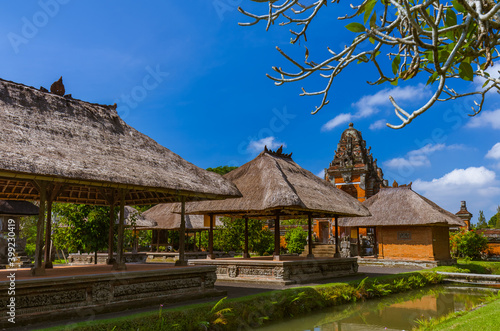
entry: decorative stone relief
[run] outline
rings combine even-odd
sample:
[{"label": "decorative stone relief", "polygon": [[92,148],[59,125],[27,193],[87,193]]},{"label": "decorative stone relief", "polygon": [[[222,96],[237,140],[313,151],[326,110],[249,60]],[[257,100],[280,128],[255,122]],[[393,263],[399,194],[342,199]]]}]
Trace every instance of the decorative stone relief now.
[{"label": "decorative stone relief", "polygon": [[228,276],[232,278],[236,278],[238,274],[238,270],[237,266],[236,266],[233,265],[228,267]]},{"label": "decorative stone relief", "polygon": [[112,300],[113,296],[111,284],[108,282],[100,282],[98,283],[94,283],[93,287],[92,288],[92,300],[99,303],[108,302]]}]

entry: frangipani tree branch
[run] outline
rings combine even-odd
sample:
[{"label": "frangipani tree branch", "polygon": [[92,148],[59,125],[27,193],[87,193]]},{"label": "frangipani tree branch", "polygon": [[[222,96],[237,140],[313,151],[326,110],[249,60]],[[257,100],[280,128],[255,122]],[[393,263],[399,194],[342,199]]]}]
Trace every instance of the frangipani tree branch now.
[{"label": "frangipani tree branch", "polygon": [[[406,111],[390,96],[390,100],[402,124],[388,126],[395,129],[403,128],[415,118],[429,109],[438,101],[442,102],[475,95],[480,96],[480,102],[475,102],[472,115],[478,114],[482,109],[487,92],[500,87],[498,79],[490,77],[485,70],[492,65],[499,56],[497,49],[500,38],[500,5],[492,0],[454,0],[450,2],[442,2],[438,0],[364,0],[360,5],[351,5],[352,13],[337,18],[353,21],[346,25],[347,29],[358,34],[350,45],[337,53],[329,48],[330,56],[319,63],[309,60],[309,52],[306,47],[306,57],[302,64],[288,55],[281,48],[276,49],[297,69],[293,71],[285,70],[280,67],[272,67],[277,75],[266,75],[278,85],[299,81],[316,74],[320,77],[326,79],[325,88],[318,91],[306,91],[303,87],[301,96],[322,96],[321,102],[312,113],[313,115],[329,103],[328,95],[335,79],[349,64],[362,62],[372,63],[380,76],[372,84],[390,83],[395,86],[402,80],[407,80],[420,75],[428,76],[427,84],[438,83],[434,93],[422,107],[411,111]],[[327,7],[327,0],[317,0],[305,5],[302,0],[252,0],[258,2],[267,2],[268,7],[265,14],[256,15],[239,8],[240,12],[252,18],[253,22],[239,24],[244,25],[253,25],[265,20],[267,29],[277,21],[282,25],[296,24],[297,30],[291,30],[293,44],[302,39],[307,43],[306,32],[319,11]],[[449,85],[458,80],[472,81],[474,77],[481,77],[486,81],[480,91],[458,93]],[[362,17],[363,24],[359,23],[358,17]],[[387,59],[392,70],[388,70]],[[376,10],[384,14],[377,15]],[[379,56],[386,53],[386,58]]]}]

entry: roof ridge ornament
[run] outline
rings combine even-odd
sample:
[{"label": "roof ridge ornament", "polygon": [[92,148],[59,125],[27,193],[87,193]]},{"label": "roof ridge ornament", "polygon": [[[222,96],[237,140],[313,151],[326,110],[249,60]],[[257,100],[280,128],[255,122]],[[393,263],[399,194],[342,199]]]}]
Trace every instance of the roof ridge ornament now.
[{"label": "roof ridge ornament", "polygon": [[265,145],[264,149],[264,153],[267,153],[274,156],[291,159],[291,157],[293,153],[285,154],[283,152],[283,145],[282,145],[275,151],[273,151],[267,148],[267,145]]},{"label": "roof ridge ornament", "polygon": [[61,76],[58,81],[54,82],[51,86],[50,91],[52,93],[60,96],[64,96],[65,92],[65,88],[63,83],[62,76]]}]

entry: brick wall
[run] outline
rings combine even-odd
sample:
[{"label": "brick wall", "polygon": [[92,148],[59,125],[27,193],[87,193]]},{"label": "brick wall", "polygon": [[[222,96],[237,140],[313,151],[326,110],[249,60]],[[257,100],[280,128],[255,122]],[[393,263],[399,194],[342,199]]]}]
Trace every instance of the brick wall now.
[{"label": "brick wall", "polygon": [[423,260],[434,260],[433,244],[433,234],[432,227],[398,226],[386,226],[382,227],[377,227],[377,238],[379,249],[379,258],[396,259]]}]

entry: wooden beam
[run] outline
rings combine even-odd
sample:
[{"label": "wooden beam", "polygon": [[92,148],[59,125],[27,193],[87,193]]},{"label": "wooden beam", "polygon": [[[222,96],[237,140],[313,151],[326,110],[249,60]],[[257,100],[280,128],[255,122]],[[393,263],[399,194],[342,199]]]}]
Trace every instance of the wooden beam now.
[{"label": "wooden beam", "polygon": [[313,245],[312,232],[312,214],[308,214],[308,251],[307,258],[314,258],[314,256],[312,250]]},{"label": "wooden beam", "polygon": [[250,258],[249,249],[248,245],[249,247],[248,229],[248,217],[246,216],[244,217],[245,223],[245,235],[244,233],[245,239],[245,245],[244,249],[243,258]]},{"label": "wooden beam", "polygon": [[45,275],[45,269],[42,263],[43,253],[42,249],[44,236],[45,207],[47,196],[46,187],[47,189],[47,183],[42,181],[37,181],[33,183],[38,189],[40,198],[39,215],[37,226],[36,244],[35,253],[35,257],[34,266],[31,270],[32,276],[40,276]]},{"label": "wooden beam", "polygon": [[176,261],[176,265],[178,265],[182,266],[187,265],[187,261],[185,261],[185,208],[185,204],[186,198],[182,196],[181,201],[181,220],[179,232],[179,259],[180,260]]},{"label": "wooden beam", "polygon": [[207,256],[208,259],[215,259],[215,256],[213,252],[213,237],[214,233],[213,229],[214,221],[214,214],[210,214],[209,217],[209,253]]},{"label": "wooden beam", "polygon": [[335,249],[335,257],[340,258],[339,245],[339,233],[338,220],[338,216],[335,216],[335,244],[336,242]]},{"label": "wooden beam", "polygon": [[280,213],[276,214],[275,223],[275,234],[274,251],[273,260],[275,261],[279,261],[280,259]]}]

